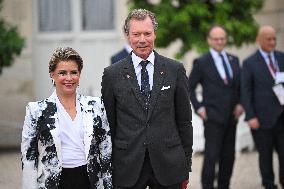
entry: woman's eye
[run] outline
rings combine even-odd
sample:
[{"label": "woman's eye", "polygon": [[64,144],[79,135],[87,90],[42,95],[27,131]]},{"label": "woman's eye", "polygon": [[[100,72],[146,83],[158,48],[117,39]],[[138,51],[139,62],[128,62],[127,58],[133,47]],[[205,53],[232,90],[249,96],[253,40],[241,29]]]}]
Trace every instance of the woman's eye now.
[{"label": "woman's eye", "polygon": [[61,71],[63,72],[59,72],[58,75],[61,76],[66,76],[67,74],[67,72]]},{"label": "woman's eye", "polygon": [[71,74],[73,76],[78,76],[78,71],[72,71]]}]

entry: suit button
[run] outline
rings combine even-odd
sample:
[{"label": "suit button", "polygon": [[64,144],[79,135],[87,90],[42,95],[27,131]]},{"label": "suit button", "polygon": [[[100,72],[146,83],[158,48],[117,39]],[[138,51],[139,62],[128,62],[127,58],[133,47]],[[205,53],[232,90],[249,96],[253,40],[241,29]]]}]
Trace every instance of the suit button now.
[{"label": "suit button", "polygon": [[143,142],[143,146],[147,146],[148,143],[147,142]]}]

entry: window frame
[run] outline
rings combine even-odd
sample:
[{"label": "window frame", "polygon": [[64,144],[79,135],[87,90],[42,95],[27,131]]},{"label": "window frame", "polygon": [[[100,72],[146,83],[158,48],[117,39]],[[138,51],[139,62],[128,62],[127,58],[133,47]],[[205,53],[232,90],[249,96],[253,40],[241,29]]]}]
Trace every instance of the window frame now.
[{"label": "window frame", "polygon": [[38,0],[33,0],[33,13],[34,23],[33,30],[37,39],[43,42],[52,41],[72,41],[75,39],[79,39],[84,41],[91,40],[102,40],[117,39],[118,34],[122,33],[117,31],[117,19],[115,15],[117,15],[117,4],[116,0],[113,0],[114,14],[113,29],[109,30],[83,30],[82,25],[82,12],[81,1],[75,0],[70,0],[71,14],[71,29],[68,31],[40,31],[39,28],[39,20]]}]

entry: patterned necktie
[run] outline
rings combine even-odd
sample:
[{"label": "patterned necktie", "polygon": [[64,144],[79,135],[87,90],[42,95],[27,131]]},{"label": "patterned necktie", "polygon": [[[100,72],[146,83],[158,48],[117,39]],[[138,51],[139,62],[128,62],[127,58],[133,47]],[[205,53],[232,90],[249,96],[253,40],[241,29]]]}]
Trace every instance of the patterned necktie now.
[{"label": "patterned necktie", "polygon": [[269,62],[269,66],[275,75],[276,71],[276,70],[271,58],[270,54],[268,54]]},{"label": "patterned necktie", "polygon": [[229,71],[224,59],[223,55],[220,53],[219,56],[220,56],[222,60],[223,68],[224,68],[226,77],[224,82],[226,83],[224,84],[229,84],[231,79],[229,73]]},{"label": "patterned necktie", "polygon": [[148,72],[146,68],[146,67],[149,62],[150,61],[144,60],[146,61],[141,61],[140,64],[142,66],[141,73],[141,92],[143,96],[145,105],[145,107],[147,110],[149,106],[150,96],[150,90],[149,77]]}]

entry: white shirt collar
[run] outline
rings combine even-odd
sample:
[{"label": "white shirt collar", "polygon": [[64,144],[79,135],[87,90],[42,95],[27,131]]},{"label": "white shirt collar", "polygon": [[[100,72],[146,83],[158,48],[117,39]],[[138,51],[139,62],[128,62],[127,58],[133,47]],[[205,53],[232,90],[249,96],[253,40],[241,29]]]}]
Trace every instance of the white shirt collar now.
[{"label": "white shirt collar", "polygon": [[272,57],[274,57],[273,51],[272,51],[269,53],[265,52],[261,47],[259,47],[259,51],[265,60],[266,59],[268,58],[268,54],[269,55]]},{"label": "white shirt collar", "polygon": [[[138,67],[140,62],[144,60],[145,59],[140,58],[139,56],[135,55],[136,54],[132,52],[131,57],[132,55],[132,60],[134,67],[134,68]],[[153,50],[151,53],[146,60],[148,60],[153,66],[154,64],[155,56]]]},{"label": "white shirt collar", "polygon": [[215,65],[221,77],[221,78],[225,78],[225,71],[223,66],[221,57],[218,55],[220,54],[222,55],[225,61],[225,63],[227,66],[229,73],[229,74],[232,79],[233,75],[233,71],[231,67],[227,56],[225,50],[223,50],[220,52],[218,52],[212,48],[209,49],[209,50],[213,58],[214,62]]},{"label": "white shirt collar", "polygon": [[209,49],[209,50],[213,58],[213,59],[218,58],[219,58],[219,54],[222,54],[224,56],[222,57],[226,56],[226,54],[224,50],[223,50],[220,52],[218,52],[212,48]]}]

